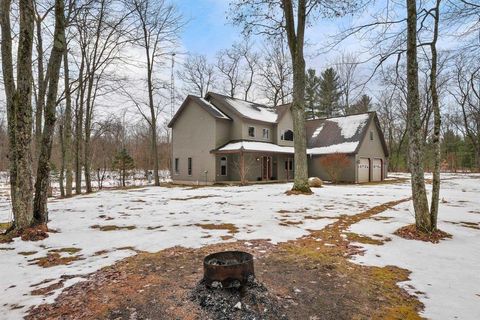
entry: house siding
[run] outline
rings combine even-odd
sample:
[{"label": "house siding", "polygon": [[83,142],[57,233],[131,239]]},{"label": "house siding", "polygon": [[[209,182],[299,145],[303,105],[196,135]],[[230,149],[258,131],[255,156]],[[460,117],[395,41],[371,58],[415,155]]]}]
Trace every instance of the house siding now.
[{"label": "house siding", "polygon": [[282,146],[289,146],[293,147],[294,146],[294,142],[293,141],[289,141],[281,140],[281,136],[284,130],[292,130],[293,132],[293,119],[290,110],[288,110],[281,118],[277,126],[276,125],[275,140],[274,142]]},{"label": "house siding", "polygon": [[[308,156],[308,164],[309,176],[314,177],[318,177],[323,180],[330,181],[331,179],[329,175],[321,164],[321,159],[328,155],[323,155],[319,156]],[[356,182],[356,159],[355,155],[349,155],[348,157],[349,161],[349,165],[343,170],[339,178],[339,181],[344,182]]]},{"label": "house siding", "polygon": [[[382,179],[386,178],[387,166],[388,164],[383,147],[381,142],[379,133],[374,121],[371,121],[368,127],[367,132],[363,139],[360,143],[360,147],[355,160],[359,160],[359,158],[367,158],[371,159],[370,164],[370,177],[372,177],[372,160],[375,158],[382,159],[383,167],[383,174]],[[373,140],[370,139],[370,132],[374,133],[373,134]],[[358,171],[357,167],[354,168]]]},{"label": "house siding", "polygon": [[[209,152],[215,148],[217,128],[216,123],[224,120],[217,120],[194,102],[192,101],[186,107],[182,114],[174,124],[172,130],[172,161],[173,166],[177,157],[179,160],[179,172],[175,173],[175,168],[172,168],[172,177],[175,181],[182,182],[198,183],[213,182],[215,179],[215,157]],[[192,174],[188,176],[188,158],[192,158]]]}]

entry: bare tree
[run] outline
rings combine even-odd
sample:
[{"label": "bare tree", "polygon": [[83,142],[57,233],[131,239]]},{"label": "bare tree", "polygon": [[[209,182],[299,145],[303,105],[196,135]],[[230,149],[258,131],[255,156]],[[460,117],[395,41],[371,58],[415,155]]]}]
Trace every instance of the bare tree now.
[{"label": "bare tree", "polygon": [[184,86],[184,90],[189,94],[195,94],[203,98],[206,94],[214,84],[215,80],[215,66],[209,63],[205,55],[194,55],[192,54],[187,57],[185,61],[181,70],[177,72],[177,75],[182,82]]},{"label": "bare tree", "polygon": [[[152,153],[154,161],[154,178],[156,187],[160,185],[159,170],[159,160],[157,140],[157,115],[159,101],[155,101],[158,89],[155,85],[154,77],[159,65],[163,62],[162,59],[171,52],[176,43],[179,29],[182,27],[181,17],[178,13],[176,7],[163,0],[158,1],[150,0],[132,0],[129,4],[134,15],[136,23],[136,34],[134,43],[144,49],[145,55],[147,86],[148,100],[147,104],[149,112],[149,116],[142,114],[149,123],[151,130]],[[140,107],[138,103],[136,107]]]},{"label": "bare tree", "polygon": [[34,223],[33,210],[32,157],[30,146],[32,137],[32,106],[31,102],[33,77],[32,72],[32,59],[34,24],[34,6],[32,0],[19,0],[19,31],[16,66],[17,76],[14,76],[12,33],[12,27],[10,18],[11,12],[11,0],[1,0],[0,7],[1,49],[3,80],[5,90],[7,113],[10,161],[10,179],[12,206],[14,218],[12,229],[22,229],[30,226]]},{"label": "bare tree", "polygon": [[222,50],[217,54],[217,63],[216,65],[221,77],[227,84],[223,89],[229,96],[233,98],[236,96],[238,88],[242,85],[241,74],[241,63],[242,55],[240,51],[235,49],[235,47],[230,48]]},{"label": "bare tree", "polygon": [[259,85],[264,95],[274,107],[290,102],[292,90],[292,77],[293,73],[291,64],[291,60],[288,55],[288,48],[285,47],[285,42],[282,37],[277,37],[274,41],[265,43],[264,48],[264,53],[263,58],[260,64],[260,80]]},{"label": "bare tree", "polygon": [[341,100],[341,109],[343,110],[343,114],[347,114],[348,111],[352,102],[358,99],[360,92],[359,88],[360,86],[358,78],[357,70],[359,61],[356,54],[344,52],[338,57],[334,63],[336,72],[339,78],[340,89],[342,94],[340,98]]}]

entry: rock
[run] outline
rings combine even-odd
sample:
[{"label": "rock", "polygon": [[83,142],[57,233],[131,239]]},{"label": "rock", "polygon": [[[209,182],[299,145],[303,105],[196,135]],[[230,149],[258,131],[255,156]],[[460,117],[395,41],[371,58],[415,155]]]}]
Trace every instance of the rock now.
[{"label": "rock", "polygon": [[320,178],[316,177],[311,177],[308,179],[308,183],[310,187],[317,188],[323,187],[323,182]]},{"label": "rock", "polygon": [[241,302],[237,302],[239,303],[235,304],[234,308],[241,310],[242,306]]},{"label": "rock", "polygon": [[217,289],[221,289],[223,286],[221,282],[219,281],[213,281],[210,286],[211,286],[211,288]]}]

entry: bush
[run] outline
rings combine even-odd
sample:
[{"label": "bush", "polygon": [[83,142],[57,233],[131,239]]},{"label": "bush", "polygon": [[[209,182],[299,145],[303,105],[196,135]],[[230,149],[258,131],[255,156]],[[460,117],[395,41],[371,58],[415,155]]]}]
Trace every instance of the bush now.
[{"label": "bush", "polygon": [[350,166],[351,162],[346,154],[340,153],[334,153],[322,157],[320,160],[320,163],[327,173],[332,183],[337,183],[341,175],[346,167]]}]

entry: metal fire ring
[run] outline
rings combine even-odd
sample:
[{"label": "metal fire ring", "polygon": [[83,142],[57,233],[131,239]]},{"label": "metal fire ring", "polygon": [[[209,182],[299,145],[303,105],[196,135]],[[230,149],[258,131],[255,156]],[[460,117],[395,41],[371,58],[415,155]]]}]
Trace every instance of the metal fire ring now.
[{"label": "metal fire ring", "polygon": [[235,287],[238,283],[242,286],[247,283],[249,276],[254,276],[254,268],[253,257],[250,253],[239,251],[225,251],[211,254],[204,258],[204,280],[207,287],[211,287],[213,282],[220,282],[223,288],[230,288]]}]

